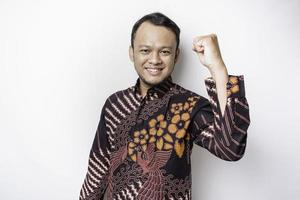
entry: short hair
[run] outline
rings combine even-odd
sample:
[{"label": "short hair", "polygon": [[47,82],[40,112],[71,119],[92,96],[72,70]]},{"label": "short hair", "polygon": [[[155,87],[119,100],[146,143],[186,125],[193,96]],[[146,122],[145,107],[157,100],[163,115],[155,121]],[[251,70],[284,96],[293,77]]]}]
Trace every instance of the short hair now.
[{"label": "short hair", "polygon": [[163,14],[159,12],[155,12],[146,15],[139,19],[134,25],[132,29],[131,36],[131,44],[132,48],[134,47],[133,45],[136,33],[141,24],[146,21],[151,23],[154,25],[161,26],[165,27],[169,29],[175,34],[176,38],[177,46],[176,44],[176,49],[178,48],[180,40],[180,29],[175,22]]}]

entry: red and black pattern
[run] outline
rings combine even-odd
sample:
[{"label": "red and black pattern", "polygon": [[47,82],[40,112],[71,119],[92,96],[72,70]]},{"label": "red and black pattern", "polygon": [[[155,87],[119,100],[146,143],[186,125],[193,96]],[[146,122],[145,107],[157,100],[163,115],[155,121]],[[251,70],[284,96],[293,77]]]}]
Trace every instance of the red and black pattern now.
[{"label": "red and black pattern", "polygon": [[139,78],[134,86],[117,92],[108,97],[102,109],[99,122],[89,157],[87,173],[80,192],[79,200],[102,200],[106,191],[108,200],[175,200],[179,199],[186,200],[191,200],[191,167],[190,160],[193,144],[197,144],[223,160],[236,161],[242,158],[246,149],[247,130],[250,123],[249,108],[245,95],[244,82],[244,76],[230,76],[227,85],[227,102],[224,114],[222,116],[217,96],[216,85],[212,78],[207,78],[205,82],[209,98],[207,99],[174,83],[171,76],[161,83],[149,89],[143,99],[139,90]]}]

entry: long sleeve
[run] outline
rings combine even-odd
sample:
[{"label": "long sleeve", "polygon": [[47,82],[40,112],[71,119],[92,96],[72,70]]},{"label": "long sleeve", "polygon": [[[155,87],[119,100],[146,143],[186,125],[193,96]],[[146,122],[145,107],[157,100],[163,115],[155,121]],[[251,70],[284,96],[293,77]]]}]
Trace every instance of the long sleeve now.
[{"label": "long sleeve", "polygon": [[250,124],[249,107],[245,96],[244,79],[243,75],[237,76],[229,75],[229,80],[227,84],[227,101],[224,115],[222,116],[217,94],[216,85],[212,78],[205,79],[209,99],[204,98],[200,98],[196,104],[192,114],[191,124],[189,130],[192,139],[194,143],[206,149],[216,156],[224,160],[231,161],[236,161],[242,158],[245,152],[247,137],[247,130]]},{"label": "long sleeve", "polygon": [[108,183],[108,177],[110,162],[110,152],[107,129],[105,121],[105,104],[102,109],[100,119],[89,155],[88,167],[86,176],[83,183],[80,191],[80,195],[79,200],[103,200],[104,196]]}]

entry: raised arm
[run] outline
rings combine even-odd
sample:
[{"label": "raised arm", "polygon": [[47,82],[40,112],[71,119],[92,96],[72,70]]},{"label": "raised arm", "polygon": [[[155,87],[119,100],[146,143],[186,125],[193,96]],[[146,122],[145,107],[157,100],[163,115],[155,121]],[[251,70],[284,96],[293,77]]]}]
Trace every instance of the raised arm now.
[{"label": "raised arm", "polygon": [[192,120],[189,129],[193,142],[203,147],[221,159],[231,161],[236,161],[242,158],[245,152],[247,137],[247,130],[250,124],[249,107],[245,96],[244,83],[244,76],[230,76],[227,84],[227,90],[228,96],[226,102],[225,112],[222,117],[220,106],[217,100],[218,97],[216,87],[215,81],[211,78],[206,79],[205,82],[209,96],[209,100],[203,97],[199,99],[192,113]]},{"label": "raised arm", "polygon": [[225,160],[232,161],[239,160],[244,154],[246,146],[247,134],[247,130],[250,123],[249,108],[245,95],[244,80],[244,76],[236,76],[228,75],[227,69],[222,59],[218,42],[217,37],[214,33],[209,35],[195,37],[193,44],[193,49],[199,57],[200,61],[211,72],[211,77],[206,79],[205,82],[210,100],[204,98],[200,98],[193,112],[193,119],[189,128],[193,140],[197,144],[205,148],[218,157]]}]

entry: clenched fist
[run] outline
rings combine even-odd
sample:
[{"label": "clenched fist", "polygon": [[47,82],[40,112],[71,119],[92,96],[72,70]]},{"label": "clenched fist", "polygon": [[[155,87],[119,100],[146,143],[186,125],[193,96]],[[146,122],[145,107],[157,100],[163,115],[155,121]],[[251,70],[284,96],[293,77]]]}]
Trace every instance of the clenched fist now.
[{"label": "clenched fist", "polygon": [[194,38],[192,50],[196,52],[199,57],[201,63],[211,71],[220,70],[220,68],[221,68],[225,67],[224,63],[222,59],[219,47],[217,36],[214,34],[209,34],[211,35],[198,36]]}]

